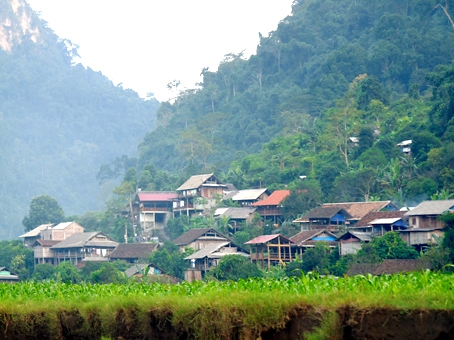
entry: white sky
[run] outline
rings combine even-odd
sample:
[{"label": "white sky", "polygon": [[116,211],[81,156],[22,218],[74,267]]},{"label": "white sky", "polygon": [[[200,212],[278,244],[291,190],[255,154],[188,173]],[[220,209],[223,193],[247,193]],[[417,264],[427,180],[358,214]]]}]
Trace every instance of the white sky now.
[{"label": "white sky", "polygon": [[182,82],[180,88],[194,88],[196,83],[201,81],[200,73],[205,66],[214,72],[226,53],[238,53],[244,50],[246,58],[255,52],[259,40],[259,32],[266,36],[271,31],[275,30],[279,22],[291,13],[292,0],[158,0],[27,0],[33,9],[41,12],[41,16],[60,38],[66,38],[78,45],[82,63],[96,71],[100,71],[116,84],[122,83],[124,88],[131,88],[136,91],[143,97],[149,92],[153,92],[159,101],[170,99],[172,95],[165,86],[174,79]]}]

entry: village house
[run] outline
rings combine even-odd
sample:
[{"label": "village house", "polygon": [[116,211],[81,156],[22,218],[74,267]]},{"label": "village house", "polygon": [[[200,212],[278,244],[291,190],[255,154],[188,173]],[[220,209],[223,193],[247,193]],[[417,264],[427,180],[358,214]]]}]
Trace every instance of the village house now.
[{"label": "village house", "polygon": [[272,194],[264,199],[254,203],[250,206],[257,208],[257,212],[261,215],[265,223],[268,221],[274,224],[280,224],[282,221],[282,209],[281,209],[283,201],[291,194],[290,190],[275,190]]},{"label": "village house", "polygon": [[218,220],[223,217],[227,217],[229,220],[229,224],[231,225],[232,233],[235,233],[239,226],[243,225],[242,224],[251,222],[253,218],[256,211],[256,207],[239,207],[241,208],[233,207],[229,207],[225,208],[217,208],[213,216]]},{"label": "village house", "polygon": [[338,240],[337,236],[329,231],[324,229],[320,230],[315,230],[303,231],[289,238],[293,242],[294,242],[298,249],[297,254],[301,257],[305,251],[309,248],[315,247],[316,243],[320,242],[324,242],[327,246],[331,248],[335,248],[338,244],[337,240]]},{"label": "village house", "polygon": [[44,230],[49,229],[55,226],[57,224],[43,224],[39,226],[30,231],[26,232],[18,237],[23,239],[23,244],[27,247],[32,248],[36,241],[36,240],[41,239],[41,232]]},{"label": "village house", "polygon": [[344,208],[337,206],[328,206],[322,205],[311,210],[300,218],[292,222],[299,223],[301,231],[322,230],[326,229],[329,231],[337,231],[343,227],[345,229],[346,224],[347,220],[351,218],[351,216]]},{"label": "village house", "polygon": [[443,237],[444,233],[442,230],[444,226],[443,222],[438,218],[445,212],[454,212],[454,200],[438,200],[436,201],[424,201],[413,209],[405,213],[404,219],[408,222],[409,228],[400,232],[402,239],[409,245],[414,246],[417,250],[421,250],[425,246],[436,243],[435,237]]},{"label": "village house", "polygon": [[211,228],[196,228],[190,230],[172,241],[176,245],[178,246],[181,252],[185,252],[185,248],[190,248],[197,251],[211,244],[218,244],[226,242],[230,240],[215,229]]},{"label": "village house", "polygon": [[55,254],[51,248],[57,244],[62,241],[49,240],[45,240],[37,239],[32,246],[34,253],[34,262],[35,266],[39,264],[46,264],[55,265],[56,261]]},{"label": "village house", "polygon": [[242,207],[247,207],[256,202],[266,199],[269,195],[269,191],[265,188],[259,189],[249,189],[230,192],[228,194],[224,195],[223,200],[226,201],[232,200],[232,202],[237,204]]},{"label": "village house", "polygon": [[12,272],[6,267],[2,267],[4,266],[0,267],[0,283],[14,283],[19,281],[19,279],[18,275]]},{"label": "village house", "polygon": [[133,212],[134,216],[138,216],[138,222],[140,225],[142,233],[141,236],[146,238],[147,241],[152,235],[153,230],[165,228],[168,220],[173,214],[173,206],[179,195],[175,192],[159,192],[139,191],[136,196],[136,199],[134,203]]},{"label": "village house", "polygon": [[77,265],[83,261],[90,261],[103,262],[108,261],[108,257],[119,244],[119,243],[100,232],[89,232],[85,233],[77,233],[56,244],[50,248],[55,254],[55,259],[54,264],[57,265],[64,261],[71,261],[72,265]]},{"label": "village house", "polygon": [[196,214],[202,213],[207,209],[215,207],[218,200],[223,198],[223,191],[228,187],[217,179],[217,177],[212,174],[206,174],[202,175],[198,175],[192,176],[176,190],[178,197],[174,199],[173,208],[174,214],[185,214],[188,216],[193,216]]},{"label": "village house", "polygon": [[185,280],[191,282],[197,279],[200,279],[204,277],[207,271],[217,266],[222,258],[227,255],[240,255],[248,258],[250,257],[249,252],[237,246],[230,241],[227,242],[210,244],[196,252],[185,258],[190,264],[190,269],[185,272]]},{"label": "village house", "polygon": [[75,234],[84,233],[84,228],[74,221],[70,222],[63,222],[56,225],[50,228],[47,228],[41,231],[41,240],[47,240],[62,241]]},{"label": "village house", "polygon": [[363,243],[369,243],[372,239],[372,232],[362,232],[354,230],[349,230],[338,238],[339,253],[340,255],[355,254],[361,249]]},{"label": "village house", "polygon": [[159,248],[157,243],[137,243],[127,244],[121,243],[107,256],[110,261],[114,261],[119,260],[124,261],[128,263],[138,263],[141,259],[146,259],[155,251]]},{"label": "village house", "polygon": [[288,262],[292,262],[295,258],[295,254],[297,250],[293,241],[282,235],[278,234],[266,235],[259,236],[245,243],[245,245],[250,245],[251,249],[250,254],[251,262],[259,264],[263,268]]},{"label": "village house", "polygon": [[[408,228],[408,224],[404,220],[405,211],[396,210],[392,211],[374,211],[370,212],[358,221],[353,225],[349,226],[349,230],[353,230],[359,232],[365,232],[374,233],[374,235],[383,235],[382,231],[377,223],[376,224],[377,220],[384,220],[388,222],[388,226],[386,229],[386,231],[397,230]],[[395,228],[389,225],[389,221],[395,220],[395,222],[390,222],[395,224]],[[371,223],[375,221],[375,225]]]}]

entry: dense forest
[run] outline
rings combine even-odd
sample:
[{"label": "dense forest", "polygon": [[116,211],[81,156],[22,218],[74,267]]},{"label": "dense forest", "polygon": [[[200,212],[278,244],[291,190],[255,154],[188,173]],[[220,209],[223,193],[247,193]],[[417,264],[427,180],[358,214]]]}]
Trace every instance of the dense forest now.
[{"label": "dense forest", "polygon": [[143,100],[134,92],[115,85],[101,74],[74,62],[78,47],[67,40],[60,39],[30,7],[25,1],[0,0],[0,94],[0,239],[15,237],[23,232],[22,219],[27,213],[32,197],[47,193],[58,199],[67,214],[79,214],[102,207],[104,198],[112,189],[98,187],[96,174],[101,164],[112,161],[119,154],[134,155],[137,142],[154,127],[154,119],[158,103],[154,98]]},{"label": "dense forest", "polygon": [[[374,1],[348,0],[328,1],[316,0],[294,1],[292,14],[281,21],[276,30],[260,38],[256,54],[247,59],[240,53],[227,54],[216,71],[202,69],[203,81],[196,89],[181,91],[174,101],[161,103],[157,113],[157,128],[147,134],[138,147],[139,158],[135,169],[143,189],[174,189],[191,174],[214,172],[222,179],[241,188],[265,186],[271,189],[311,187],[310,202],[391,199],[399,205],[414,205],[425,199],[449,197],[454,190],[453,152],[454,148],[454,63],[454,31],[452,1],[440,0]],[[404,152],[397,144],[411,139],[411,153]],[[110,166],[106,165],[98,174],[99,179],[109,179]],[[311,206],[300,206],[301,214]],[[178,92],[178,80],[172,86]],[[179,181],[174,177],[165,174],[179,175]]]}]

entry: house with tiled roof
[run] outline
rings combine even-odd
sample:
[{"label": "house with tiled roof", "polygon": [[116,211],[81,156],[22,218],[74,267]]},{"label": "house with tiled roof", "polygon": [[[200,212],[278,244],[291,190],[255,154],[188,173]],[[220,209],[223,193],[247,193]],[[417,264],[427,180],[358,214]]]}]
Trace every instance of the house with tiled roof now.
[{"label": "house with tiled roof", "polygon": [[282,204],[285,199],[291,194],[290,190],[275,190],[271,195],[264,199],[251,204],[251,206],[257,208],[257,212],[262,216],[265,221],[269,221],[275,224],[279,224],[282,219]]},{"label": "house with tiled roof", "polygon": [[197,278],[203,278],[208,271],[218,265],[222,258],[228,255],[240,255],[248,258],[250,257],[249,252],[236,245],[231,241],[210,244],[185,258],[188,261],[190,269],[185,272],[185,280],[190,282]]},{"label": "house with tiled roof", "polygon": [[[353,225],[348,227],[349,229],[361,232],[373,232],[373,226],[372,222],[377,220],[384,219],[395,219],[404,221],[405,211],[396,210],[392,211],[374,211],[370,212]],[[401,226],[409,226],[405,221]],[[379,232],[379,229],[374,232]]]},{"label": "house with tiled roof", "polygon": [[132,243],[126,244],[120,243],[108,256],[109,260],[112,261],[120,260],[124,261],[128,263],[138,263],[142,259],[147,259],[153,252],[157,250],[159,244],[155,243]]},{"label": "house with tiled roof", "polygon": [[322,205],[311,210],[304,215],[300,218],[294,221],[296,223],[300,223],[302,231],[307,230],[321,230],[326,229],[330,231],[334,231],[338,230],[342,227],[346,227],[346,223],[352,216],[344,208],[340,206],[336,206]]},{"label": "house with tiled roof", "polygon": [[259,236],[245,243],[245,245],[250,245],[250,254],[251,262],[260,264],[262,268],[268,267],[286,262],[290,262],[294,260],[296,255],[297,249],[295,243],[285,236],[278,234],[274,234],[272,235],[265,235]]},{"label": "house with tiled roof", "polygon": [[372,212],[387,211],[394,211],[399,210],[397,206],[391,201],[372,201],[370,202],[355,202],[333,203],[326,203],[322,205],[326,207],[330,206],[335,207],[341,207],[351,216],[346,223],[349,226],[353,226],[362,219],[368,214]]},{"label": "house with tiled roof", "polygon": [[178,197],[174,201],[173,210],[175,214],[185,214],[189,216],[200,213],[215,206],[217,200],[223,197],[223,193],[227,186],[220,181],[214,174],[205,174],[199,175],[192,176],[176,190]]},{"label": "house with tiled roof", "polygon": [[438,200],[434,201],[425,201],[421,203],[413,209],[405,213],[405,218],[409,219],[409,224],[410,228],[415,229],[439,229],[443,228],[443,222],[438,219],[439,216],[446,212],[454,212],[454,200]]},{"label": "house with tiled roof", "polygon": [[298,248],[298,254],[301,256],[306,249],[315,247],[316,243],[320,242],[324,242],[331,248],[335,248],[337,245],[337,236],[329,231],[324,229],[320,230],[312,230],[302,231],[294,236],[290,237],[290,240],[295,243]]},{"label": "house with tiled roof", "polygon": [[179,247],[182,252],[187,248],[191,248],[197,251],[211,244],[217,244],[226,242],[230,241],[229,239],[213,228],[196,228],[188,231],[182,235],[172,241],[176,245]]},{"label": "house with tiled roof", "polygon": [[108,257],[119,244],[108,236],[100,232],[89,232],[85,233],[78,233],[74,234],[62,241],[61,241],[50,248],[55,254],[55,266],[64,261],[71,261],[72,264],[77,265],[83,261],[92,261],[103,262],[108,261]]},{"label": "house with tiled roof", "polygon": [[138,217],[138,222],[140,225],[142,232],[141,236],[146,238],[151,237],[152,231],[158,229],[162,229],[166,226],[168,219],[172,217],[173,207],[178,196],[177,192],[165,191],[156,192],[148,191],[138,191],[134,204],[135,211],[133,215]]}]

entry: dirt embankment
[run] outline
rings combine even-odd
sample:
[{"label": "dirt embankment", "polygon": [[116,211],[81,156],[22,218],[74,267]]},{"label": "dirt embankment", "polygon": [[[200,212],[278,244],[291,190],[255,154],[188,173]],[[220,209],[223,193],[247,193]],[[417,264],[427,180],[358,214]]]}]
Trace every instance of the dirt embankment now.
[{"label": "dirt embankment", "polygon": [[[288,313],[286,319],[277,325],[266,326],[262,325],[248,326],[234,312],[231,316],[219,318],[215,310],[207,312],[206,318],[199,318],[201,311],[197,311],[198,315],[183,321],[177,321],[170,310],[161,310],[143,311],[133,308],[112,311],[110,319],[103,318],[95,311],[83,315],[77,310],[59,311],[54,314],[39,313],[29,314],[23,313],[11,314],[0,312],[0,339],[100,339],[104,337],[108,339],[148,339],[152,340],[189,339],[251,339],[274,340],[305,339],[308,334],[318,334],[318,338],[335,339],[391,339],[408,340],[454,339],[454,310],[405,310],[380,308],[376,309],[360,309],[347,306],[333,311],[326,311],[307,306],[294,309]],[[194,320],[205,320],[204,324]]]}]

